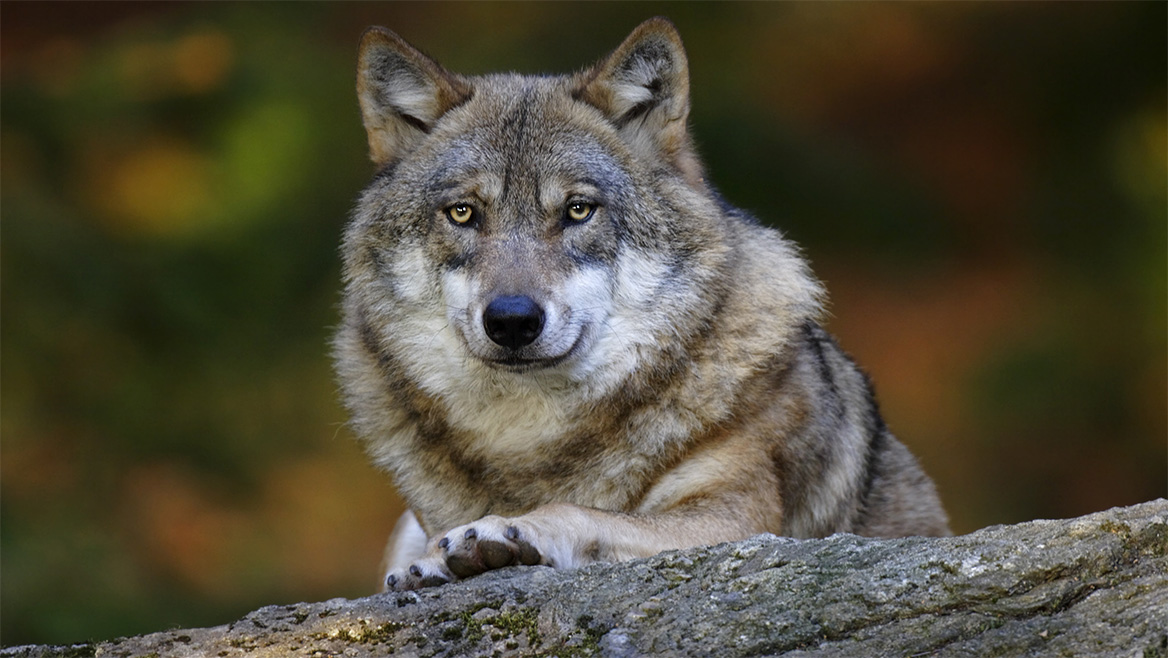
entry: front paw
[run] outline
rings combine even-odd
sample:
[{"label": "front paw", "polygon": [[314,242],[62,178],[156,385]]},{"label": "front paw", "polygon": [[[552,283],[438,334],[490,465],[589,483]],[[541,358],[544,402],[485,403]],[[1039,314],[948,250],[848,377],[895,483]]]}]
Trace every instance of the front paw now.
[{"label": "front paw", "polygon": [[544,562],[543,557],[533,544],[529,534],[522,531],[516,519],[508,519],[496,516],[488,516],[471,524],[456,528],[445,535],[436,545],[444,552],[446,569],[457,577],[464,578],[480,574],[486,571],[514,565],[536,565]]},{"label": "front paw", "polygon": [[393,592],[408,591],[445,584],[457,579],[447,568],[444,556],[430,552],[407,567],[390,570],[386,577],[384,591]]}]

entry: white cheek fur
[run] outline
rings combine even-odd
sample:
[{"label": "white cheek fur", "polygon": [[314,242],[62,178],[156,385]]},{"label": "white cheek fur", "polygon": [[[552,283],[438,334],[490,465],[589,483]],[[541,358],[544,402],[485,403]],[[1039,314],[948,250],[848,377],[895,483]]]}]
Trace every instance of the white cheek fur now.
[{"label": "white cheek fur", "polygon": [[615,276],[605,314],[598,324],[592,348],[581,360],[578,370],[589,375],[597,396],[609,392],[635,370],[644,357],[644,350],[656,350],[660,330],[670,327],[668,319],[662,317],[663,302],[660,298],[660,290],[668,275],[668,264],[661,259],[634,251],[627,251],[620,256],[615,267]]},{"label": "white cheek fur", "polygon": [[[485,305],[476,282],[463,271],[446,272],[440,279],[442,302],[431,299],[428,304],[420,304],[399,316],[395,336],[402,361],[423,390],[441,400],[448,411],[447,420],[455,427],[478,434],[482,451],[496,454],[519,453],[569,432],[572,420],[579,418],[578,407],[590,403],[589,396],[579,396],[579,378],[587,378],[589,368],[579,369],[581,362],[590,360],[591,344],[577,342],[593,340],[590,336],[606,325],[612,304],[610,273],[606,270],[587,268],[573,273],[543,299],[546,310],[544,334],[536,344],[542,352],[554,355],[565,354],[575,346],[583,355],[548,369],[513,373],[490,366],[476,355],[493,349],[481,326],[481,308]],[[408,259],[402,259],[405,270],[412,266]]]},{"label": "white cheek fur", "polygon": [[[482,330],[481,314],[486,302],[475,279],[464,269],[442,273],[439,284],[441,300],[436,300],[424,266],[424,255],[415,250],[394,261],[400,296],[411,301],[410,310],[402,315],[395,338],[404,349],[402,356],[426,391],[441,396],[458,396],[460,391],[474,390],[476,398],[498,400],[516,393],[522,382],[546,387],[557,377],[585,385],[592,399],[609,393],[658,345],[661,331],[668,331],[668,303],[660,293],[670,273],[665,259],[634,251],[624,252],[613,268],[588,267],[576,270],[541,298],[546,313],[544,332],[533,347],[553,358],[574,349],[578,352],[561,366],[543,372],[511,373],[499,371],[483,363],[496,349]],[[500,381],[515,380],[500,390]]]}]

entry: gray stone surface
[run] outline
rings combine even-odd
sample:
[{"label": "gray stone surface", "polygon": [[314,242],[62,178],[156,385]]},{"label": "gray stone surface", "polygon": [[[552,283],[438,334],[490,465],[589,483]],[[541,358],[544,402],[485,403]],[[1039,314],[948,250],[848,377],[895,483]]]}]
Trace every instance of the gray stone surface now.
[{"label": "gray stone surface", "polygon": [[2,657],[95,656],[254,657],[277,656],[635,656],[651,654],[675,656],[1168,656],[1168,501],[1160,500],[1074,519],[992,527],[957,538],[876,540],[847,535],[804,541],[764,536],[737,543],[666,553],[644,560],[561,572],[541,567],[513,568],[423,592],[262,608],[231,624],[207,629],[177,630],[71,647],[16,647],[0,651]]}]

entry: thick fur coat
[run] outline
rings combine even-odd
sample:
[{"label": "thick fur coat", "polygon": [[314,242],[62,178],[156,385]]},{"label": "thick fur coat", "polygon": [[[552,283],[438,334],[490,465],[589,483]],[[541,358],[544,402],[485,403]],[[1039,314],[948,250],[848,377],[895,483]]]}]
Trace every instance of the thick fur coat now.
[{"label": "thick fur coat", "polygon": [[403,518],[388,550],[387,588],[404,589],[437,584],[513,563],[562,566],[656,554],[660,550],[739,539],[765,532],[806,538],[844,531],[879,537],[949,532],[935,489],[909,452],[883,425],[868,380],[818,324],[823,291],[792,244],[721,199],[708,185],[688,133],[688,68],[680,37],[668,20],[652,19],[639,26],[612,54],[581,73],[553,78],[502,74],[468,78],[451,73],[386,29],[370,28],[361,42],[357,92],[377,174],[360,198],[344,237],[344,319],[335,341],[335,361],[354,428],[376,464],[390,473],[412,511]]}]

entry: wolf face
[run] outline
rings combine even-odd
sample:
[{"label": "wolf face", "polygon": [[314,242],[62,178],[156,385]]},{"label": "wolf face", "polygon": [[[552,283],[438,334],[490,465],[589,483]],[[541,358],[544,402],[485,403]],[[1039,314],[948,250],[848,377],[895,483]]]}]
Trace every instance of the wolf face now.
[{"label": "wolf face", "polygon": [[[704,217],[719,211],[706,195],[696,194],[684,176],[697,172],[684,135],[661,135],[657,123],[684,122],[686,107],[670,96],[686,92],[684,55],[673,42],[659,38],[618,65],[629,80],[622,88],[596,82],[597,73],[565,79],[498,75],[474,83],[445,72],[391,34],[375,29],[366,34],[361,67],[370,71],[360,96],[371,133],[371,151],[382,172],[361,200],[347,248],[350,270],[362,269],[356,259],[365,259],[382,273],[362,286],[364,294],[380,289],[385,320],[402,326],[390,342],[402,344],[401,356],[413,375],[435,392],[452,379],[481,379],[483,384],[517,382],[503,373],[529,374],[543,384],[558,379],[579,383],[598,378],[615,384],[636,364],[637,352],[658,345],[661,332],[685,334],[712,303],[703,281],[718,264],[723,236]],[[662,172],[662,155],[674,160],[679,170]],[[435,102],[450,105],[436,121]],[[424,89],[445,90],[427,101]]]},{"label": "wolf face", "polygon": [[[421,174],[407,184],[421,186],[431,203],[419,216],[391,219],[412,223],[419,237],[417,254],[403,256],[434,264],[428,273],[440,289],[446,316],[462,352],[490,367],[513,372],[553,368],[587,354],[604,331],[603,324],[612,311],[619,226],[629,220],[630,181],[614,160],[618,157],[582,129],[571,130],[570,117],[558,115],[531,97],[555,91],[529,87],[509,96],[482,93],[454,112],[468,117],[448,134],[434,136],[448,141],[443,149],[423,149],[403,164],[403,177]],[[502,113],[489,123],[473,120],[482,113],[480,103]],[[565,133],[552,140],[540,126],[561,125]],[[426,304],[433,301],[426,290],[415,302]]]},{"label": "wolf face", "polygon": [[878,535],[948,532],[932,484],[881,421],[867,380],[817,323],[822,292],[792,244],[719,199],[706,182],[686,129],[689,106],[687,61],[677,31],[663,18],[641,24],[611,55],[576,75],[553,77],[502,75],[464,77],[449,72],[386,29],[370,28],[361,41],[357,94],[377,174],[360,197],[344,238],[345,316],[335,344],[336,363],[354,429],[412,506],[392,541],[387,587],[397,589],[436,584],[511,563],[573,565],[773,532],[807,537],[847,531]]}]

